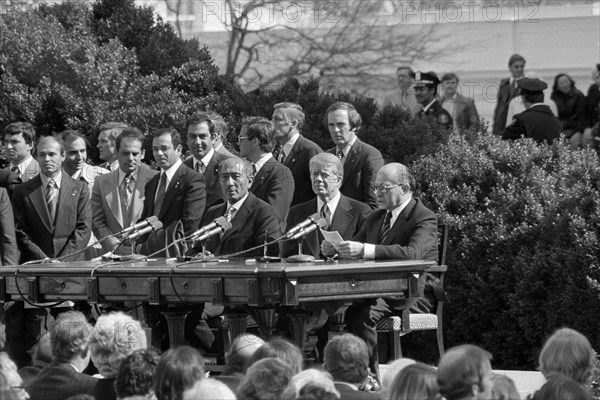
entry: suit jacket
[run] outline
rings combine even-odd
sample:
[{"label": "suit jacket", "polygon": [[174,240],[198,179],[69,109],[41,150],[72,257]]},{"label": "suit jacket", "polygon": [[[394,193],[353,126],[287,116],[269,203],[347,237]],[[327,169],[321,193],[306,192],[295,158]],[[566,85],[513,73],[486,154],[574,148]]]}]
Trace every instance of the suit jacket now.
[{"label": "suit jacket", "polygon": [[536,105],[514,116],[513,122],[502,131],[502,139],[520,139],[522,136],[534,139],[538,143],[544,142],[551,143],[555,139],[557,139],[562,131],[562,126],[559,121],[552,112],[549,106],[545,105]]},{"label": "suit jacket", "polygon": [[310,159],[323,151],[317,144],[300,135],[289,153],[283,161],[283,165],[289,168],[293,177],[295,186],[291,206],[303,203],[316,197],[312,189],[312,183],[310,178],[309,163]]},{"label": "suit jacket", "polygon": [[[45,192],[39,175],[28,181],[17,186],[13,195],[13,206],[15,219],[17,239],[20,247],[22,261],[61,257],[78,251],[86,247],[89,241],[91,230],[91,209],[87,185],[83,182],[74,180],[63,172],[56,215],[54,224],[52,224],[45,199]],[[85,255],[81,253],[71,257],[66,257],[64,261],[75,261],[83,259]]]},{"label": "suit jacket", "polygon": [[0,188],[0,266],[13,265],[17,265],[19,262],[19,252],[15,234],[14,219],[13,212],[9,196],[7,190],[3,188]]},{"label": "suit jacket", "polygon": [[431,260],[437,260],[437,216],[418,199],[411,199],[407,205],[402,211],[386,236],[384,241],[380,243],[380,233],[387,210],[378,210],[372,213],[363,229],[353,239],[365,243],[375,244],[375,259],[395,259],[406,260],[410,259]]},{"label": "suit jacket", "polygon": [[[255,247],[264,243],[265,237],[267,231],[267,241],[271,242],[279,237],[279,224],[273,207],[248,192],[248,196],[231,220],[232,228],[222,235],[214,235],[206,241],[206,249],[217,256],[230,254]],[[212,207],[205,213],[204,224],[225,215],[227,204],[223,203]],[[279,252],[278,243],[268,247],[268,255],[277,256]],[[260,248],[252,252],[237,257],[263,256],[263,249]],[[198,243],[190,253],[190,255],[198,254],[202,246]]]},{"label": "suit jacket", "polygon": [[[119,170],[98,177],[93,187],[91,203],[92,209],[92,222],[93,232],[96,237],[101,239],[121,231],[126,228],[123,217],[121,201],[121,196],[119,192]],[[135,223],[141,217],[144,205],[144,190],[146,185],[151,178],[159,173],[144,164],[141,164],[138,170],[137,180],[131,201],[131,223]],[[104,247],[104,251],[110,251],[109,247]],[[123,249],[123,255],[128,249]]]},{"label": "suit jacket", "polygon": [[[479,116],[473,99],[457,93],[452,118],[455,124],[458,129],[477,129],[479,126]],[[443,103],[440,99],[440,104]]]},{"label": "suit jacket", "polygon": [[84,394],[93,388],[98,380],[96,378],[77,372],[69,363],[53,362],[41,371],[35,379],[26,387],[31,400],[63,400],[77,394]]},{"label": "suit jacket", "polygon": [[[232,157],[220,152],[215,151],[207,166],[203,175],[206,183],[206,206],[207,208],[223,200],[218,173],[219,167],[222,161]],[[193,156],[184,161],[184,164],[191,169],[194,169],[193,160]]]},{"label": "suit jacket", "polygon": [[[204,177],[193,170],[182,164],[175,173],[167,188],[160,212],[157,216],[164,228],[138,239],[138,243],[142,243],[140,250],[141,254],[149,255],[163,248],[172,242],[172,236],[178,221],[182,223],[184,234],[187,236],[193,233],[198,227],[205,210],[206,193]],[[159,184],[160,174],[155,174],[148,182],[145,188],[143,213],[140,219],[144,219],[154,215],[154,205],[155,195]],[[167,252],[163,252],[157,257],[168,256]]]},{"label": "suit jacket", "polygon": [[249,190],[258,198],[268,203],[274,208],[279,221],[281,231],[285,231],[285,222],[290,207],[294,192],[294,179],[290,170],[272,157],[262,166],[262,167],[257,173]]},{"label": "suit jacket", "polygon": [[222,142],[221,145],[218,149],[214,150],[216,151],[227,156],[227,158],[231,158],[236,156],[230,152],[224,145]]},{"label": "suit jacket", "polygon": [[450,129],[453,127],[453,120],[449,113],[442,106],[440,102],[436,99],[429,107],[426,111],[420,110],[417,114],[417,116],[429,116],[433,117],[438,124]]},{"label": "suit jacket", "polygon": [[340,394],[340,400],[380,400],[381,396],[379,392],[358,391],[343,383],[335,382],[334,384],[336,388]]},{"label": "suit jacket", "polygon": [[5,169],[0,169],[0,187],[5,188],[10,198],[12,198],[12,194],[15,186],[21,182],[17,174],[9,170]]},{"label": "suit jacket", "polygon": [[[357,232],[364,228],[366,222],[371,210],[367,205],[345,196],[341,195],[338,205],[332,218],[331,225],[327,230],[330,231],[337,231],[344,240],[351,240]],[[302,204],[292,207],[288,216],[287,225],[290,228],[305,220],[311,215],[317,212],[317,197]],[[310,254],[317,258],[321,257],[320,245],[323,239],[322,234],[317,230],[304,236],[302,240],[304,254]],[[288,240],[283,243],[282,257],[287,257],[298,254],[298,242]]]},{"label": "suit jacket", "polygon": [[[344,160],[344,178],[340,190],[342,194],[358,201],[366,204],[373,209],[377,208],[377,198],[370,188],[374,185],[377,172],[384,164],[383,158],[379,150],[357,138]],[[336,154],[336,147],[328,150],[331,154]]]},{"label": "suit jacket", "polygon": [[494,119],[493,133],[497,135],[501,135],[506,125],[509,102],[515,97],[519,95],[519,90],[513,88],[510,84],[510,78],[505,78],[500,81],[497,96],[497,100],[494,112]]}]

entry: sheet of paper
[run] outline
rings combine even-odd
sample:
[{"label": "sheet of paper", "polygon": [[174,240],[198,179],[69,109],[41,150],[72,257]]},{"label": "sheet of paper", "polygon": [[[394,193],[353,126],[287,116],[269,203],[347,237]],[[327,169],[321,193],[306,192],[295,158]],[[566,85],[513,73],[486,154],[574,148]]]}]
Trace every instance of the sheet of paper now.
[{"label": "sheet of paper", "polygon": [[325,240],[326,240],[331,243],[336,250],[338,249],[338,246],[341,241],[343,241],[343,239],[337,231],[325,231],[321,229],[320,230],[321,232]]}]

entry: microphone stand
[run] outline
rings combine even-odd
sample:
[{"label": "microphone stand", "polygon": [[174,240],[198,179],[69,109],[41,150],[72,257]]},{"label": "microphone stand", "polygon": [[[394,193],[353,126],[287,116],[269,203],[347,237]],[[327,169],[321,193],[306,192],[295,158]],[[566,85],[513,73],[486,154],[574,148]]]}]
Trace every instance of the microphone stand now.
[{"label": "microphone stand", "polygon": [[311,255],[306,254],[302,254],[302,237],[297,238],[298,246],[298,254],[287,258],[287,262],[294,263],[298,263],[315,262],[315,257]]}]

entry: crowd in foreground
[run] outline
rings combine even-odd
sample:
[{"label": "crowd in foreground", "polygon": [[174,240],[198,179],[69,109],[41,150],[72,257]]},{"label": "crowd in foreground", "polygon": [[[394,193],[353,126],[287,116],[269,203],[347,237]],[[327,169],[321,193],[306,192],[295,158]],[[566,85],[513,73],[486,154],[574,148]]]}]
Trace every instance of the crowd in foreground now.
[{"label": "crowd in foreground", "polygon": [[[146,399],[169,400],[223,399],[254,400],[340,400],[363,399],[406,400],[462,400],[469,399],[492,400],[519,400],[520,396],[513,381],[492,371],[493,355],[478,346],[470,344],[453,347],[443,355],[437,367],[403,358],[392,362],[381,377],[381,391],[373,391],[369,384],[369,357],[366,342],[348,332],[334,337],[327,344],[323,353],[323,364],[306,369],[301,349],[284,338],[276,337],[266,342],[251,334],[240,335],[234,340],[226,354],[226,368],[219,374],[213,375],[205,370],[205,361],[197,350],[189,346],[176,347],[161,354],[147,343],[146,335],[139,322],[123,312],[113,312],[100,316],[93,327],[79,311],[70,311],[60,314],[35,348],[33,365],[19,369],[5,352],[0,352],[0,399],[63,400],[127,400]],[[528,399],[532,400],[567,399],[580,400],[592,399],[589,387],[592,372],[596,365],[596,356],[587,338],[572,329],[562,328],[549,337],[539,354],[539,368],[547,382]]]}]

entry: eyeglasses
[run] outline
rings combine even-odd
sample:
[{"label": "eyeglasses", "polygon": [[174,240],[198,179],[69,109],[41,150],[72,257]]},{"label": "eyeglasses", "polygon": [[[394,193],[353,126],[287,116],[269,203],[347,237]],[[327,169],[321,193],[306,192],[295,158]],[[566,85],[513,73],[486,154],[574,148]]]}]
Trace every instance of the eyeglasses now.
[{"label": "eyeglasses", "polygon": [[245,139],[249,139],[249,137],[247,136],[239,136],[238,138],[238,142],[240,142],[240,141]]},{"label": "eyeglasses", "polygon": [[402,185],[396,184],[395,185],[391,185],[387,186],[383,185],[376,186],[372,186],[371,189],[375,194],[382,193],[386,193],[393,188],[401,186]]}]

